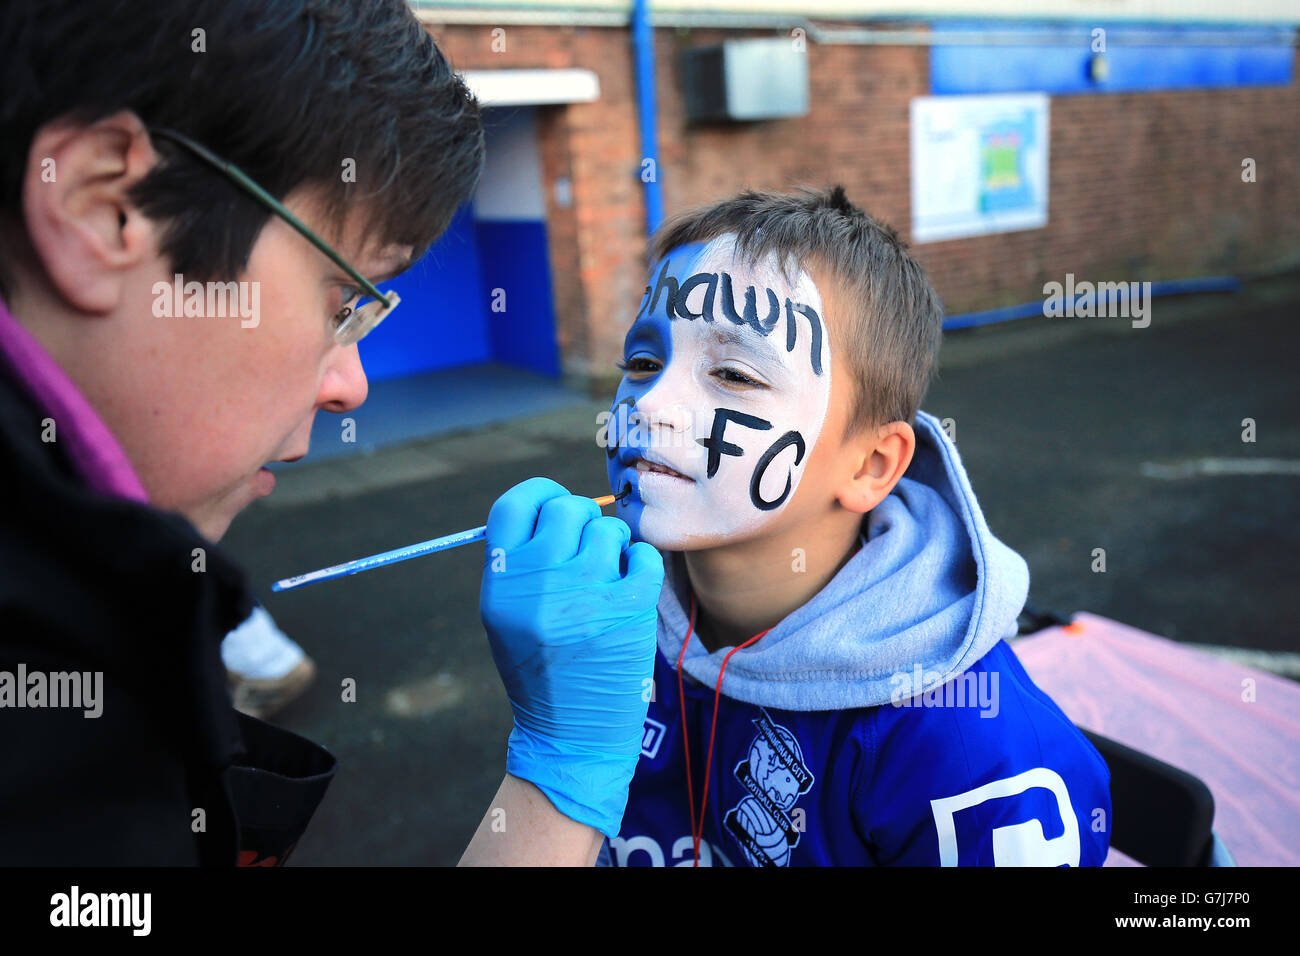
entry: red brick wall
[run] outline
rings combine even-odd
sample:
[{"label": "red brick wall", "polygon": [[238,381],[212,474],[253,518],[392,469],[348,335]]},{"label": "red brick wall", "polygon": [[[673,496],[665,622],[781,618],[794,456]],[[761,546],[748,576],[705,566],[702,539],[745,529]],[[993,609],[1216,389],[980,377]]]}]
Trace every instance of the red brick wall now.
[{"label": "red brick wall", "polygon": [[[1066,96],[1051,99],[1049,224],[1046,228],[915,246],[950,314],[1042,299],[1042,284],[1071,272],[1079,279],[1118,281],[1264,272],[1300,262],[1300,84],[1286,87]],[[491,25],[429,27],[457,68],[582,67],[597,73],[602,91],[598,102],[542,109],[541,137],[559,334],[567,371],[580,375],[610,375],[645,282],[644,220],[632,53],[627,29],[591,27],[507,26],[505,52],[491,51]],[[732,126],[686,127],[677,56],[679,49],[746,34],[740,31],[659,29],[655,31],[660,149],[659,176],[667,214],[750,187],[782,189],[801,183],[843,182],[852,200],[910,237],[909,102],[929,93],[927,48],[808,44],[811,110],[806,117]],[[557,175],[571,176],[573,203],[558,209],[551,187]],[[1246,156],[1257,162],[1257,182],[1242,183],[1240,165]]]}]

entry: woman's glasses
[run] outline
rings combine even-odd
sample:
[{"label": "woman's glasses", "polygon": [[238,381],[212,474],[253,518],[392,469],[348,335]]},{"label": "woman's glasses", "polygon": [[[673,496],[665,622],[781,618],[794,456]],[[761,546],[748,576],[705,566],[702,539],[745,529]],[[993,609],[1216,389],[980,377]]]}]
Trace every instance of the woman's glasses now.
[{"label": "woman's glasses", "polygon": [[301,234],[351,277],[366,294],[355,307],[346,307],[336,316],[335,339],[338,345],[346,347],[357,342],[372,330],[397,307],[401,298],[394,292],[384,293],[379,290],[281,203],[263,189],[235,165],[220,158],[201,145],[176,131],[164,128],[150,127],[151,134],[173,142],[187,150],[226,176]]}]

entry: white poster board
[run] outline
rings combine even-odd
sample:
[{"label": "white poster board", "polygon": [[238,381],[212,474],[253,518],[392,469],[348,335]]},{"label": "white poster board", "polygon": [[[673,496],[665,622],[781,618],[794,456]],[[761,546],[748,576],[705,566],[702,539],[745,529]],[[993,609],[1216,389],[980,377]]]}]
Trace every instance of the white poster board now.
[{"label": "white poster board", "polygon": [[922,242],[1045,227],[1048,219],[1049,97],[1045,94],[998,94],[986,95],[919,97],[911,100],[911,177],[912,233],[914,241]]}]

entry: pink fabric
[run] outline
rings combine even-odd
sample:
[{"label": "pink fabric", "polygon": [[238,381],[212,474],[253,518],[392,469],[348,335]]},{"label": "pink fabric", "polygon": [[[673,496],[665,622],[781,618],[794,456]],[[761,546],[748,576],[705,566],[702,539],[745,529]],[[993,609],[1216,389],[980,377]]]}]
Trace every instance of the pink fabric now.
[{"label": "pink fabric", "polygon": [[[4,302],[0,300],[0,357],[42,410],[55,424],[55,440],[66,450],[79,473],[91,488],[104,494],[148,503],[147,494],[125,453],[107,426],[76,386],[34,337],[12,316]],[[38,434],[41,430],[40,422],[33,422],[33,428]]]},{"label": "pink fabric", "polygon": [[[1075,723],[1196,775],[1208,786],[1215,800],[1214,829],[1239,865],[1300,865],[1300,685],[1268,673],[1239,665],[1095,615],[1083,613],[1076,615],[1077,635],[1056,627],[1011,644],[1030,676]],[[1134,865],[1115,851],[1106,864]]]}]

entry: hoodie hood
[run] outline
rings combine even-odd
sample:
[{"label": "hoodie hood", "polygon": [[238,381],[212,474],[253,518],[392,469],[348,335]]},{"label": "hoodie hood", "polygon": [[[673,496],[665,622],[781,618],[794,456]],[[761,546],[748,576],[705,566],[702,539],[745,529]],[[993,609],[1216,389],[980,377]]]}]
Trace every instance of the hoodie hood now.
[{"label": "hoodie hood", "polygon": [[[954,445],[932,415],[916,413],[917,448],[911,464],[890,495],[864,518],[861,548],[817,595],[786,617],[755,645],[735,653],[727,664],[722,692],[731,698],[756,705],[800,712],[870,707],[907,698],[944,683],[969,668],[1001,640],[1017,633],[1017,618],[1028,594],[1029,574],[1024,559],[990,533]],[[666,578],[659,602],[658,647],[669,662],[676,662],[689,624],[690,588],[682,553],[665,554]],[[715,687],[727,647],[710,654],[693,634],[683,660],[683,671],[709,687]]]}]

